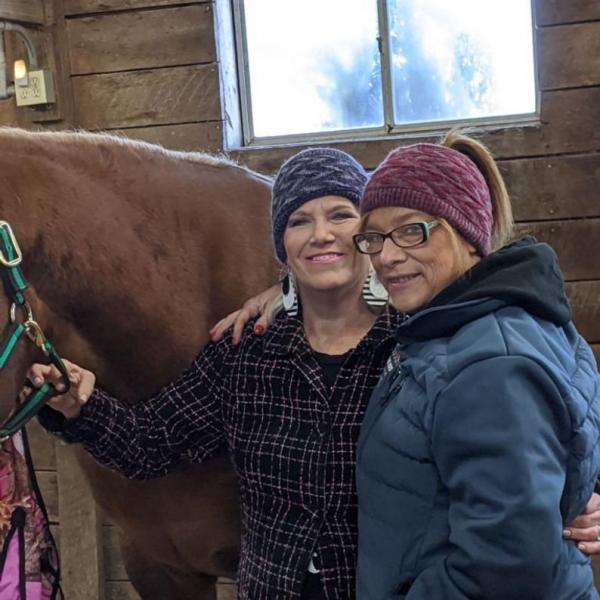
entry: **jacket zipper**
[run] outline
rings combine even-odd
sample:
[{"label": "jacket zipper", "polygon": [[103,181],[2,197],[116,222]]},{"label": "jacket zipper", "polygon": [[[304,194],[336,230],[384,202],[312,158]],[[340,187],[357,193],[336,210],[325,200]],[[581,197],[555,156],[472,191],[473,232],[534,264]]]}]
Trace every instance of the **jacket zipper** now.
[{"label": "jacket zipper", "polygon": [[398,393],[399,393],[403,386],[408,374],[406,370],[401,366],[398,367],[398,372],[393,378],[390,384],[382,395],[382,397],[380,400],[380,406],[384,406],[386,404]]}]

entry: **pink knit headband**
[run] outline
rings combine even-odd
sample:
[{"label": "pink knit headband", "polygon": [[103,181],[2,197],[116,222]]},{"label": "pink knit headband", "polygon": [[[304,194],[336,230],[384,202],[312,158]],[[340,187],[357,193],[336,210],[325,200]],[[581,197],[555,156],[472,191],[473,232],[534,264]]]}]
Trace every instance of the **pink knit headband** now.
[{"label": "pink knit headband", "polygon": [[472,160],[459,152],[445,146],[432,144],[418,144],[395,149],[389,154],[373,173],[365,188],[360,204],[360,210],[363,215],[379,208],[395,206],[414,209],[447,220],[483,257],[489,253],[493,219],[490,192],[484,177]]}]

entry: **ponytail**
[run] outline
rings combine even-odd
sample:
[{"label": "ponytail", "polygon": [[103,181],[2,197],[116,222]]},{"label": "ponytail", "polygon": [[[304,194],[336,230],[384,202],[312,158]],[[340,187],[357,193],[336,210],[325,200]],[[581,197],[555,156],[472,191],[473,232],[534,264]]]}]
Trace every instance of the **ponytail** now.
[{"label": "ponytail", "polygon": [[486,180],[491,195],[493,222],[491,240],[491,251],[496,250],[506,244],[512,237],[514,224],[511,203],[503,178],[489,150],[481,143],[453,128],[441,141],[441,145],[451,148],[465,155],[473,161]]}]

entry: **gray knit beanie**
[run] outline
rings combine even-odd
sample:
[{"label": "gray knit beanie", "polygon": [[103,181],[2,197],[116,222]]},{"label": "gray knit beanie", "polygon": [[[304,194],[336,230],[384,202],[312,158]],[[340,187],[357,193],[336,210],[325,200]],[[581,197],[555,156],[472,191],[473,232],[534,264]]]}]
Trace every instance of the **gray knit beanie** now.
[{"label": "gray knit beanie", "polygon": [[286,254],[283,243],[283,238],[289,216],[303,204],[316,198],[332,195],[346,198],[358,206],[361,195],[367,180],[367,175],[363,168],[355,159],[345,152],[331,148],[310,148],[302,151],[287,160],[281,167],[276,177],[272,192],[272,231],[276,255],[283,264],[286,260]]}]

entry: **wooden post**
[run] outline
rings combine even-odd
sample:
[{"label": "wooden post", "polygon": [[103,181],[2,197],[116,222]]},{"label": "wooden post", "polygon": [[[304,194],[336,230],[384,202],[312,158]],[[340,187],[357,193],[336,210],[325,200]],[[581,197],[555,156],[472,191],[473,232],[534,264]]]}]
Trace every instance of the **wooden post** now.
[{"label": "wooden post", "polygon": [[57,441],[56,454],[57,462],[60,526],[60,544],[62,583],[65,597],[71,599],[104,600],[104,581],[102,533],[101,520],[98,509],[75,456],[74,448]]}]

